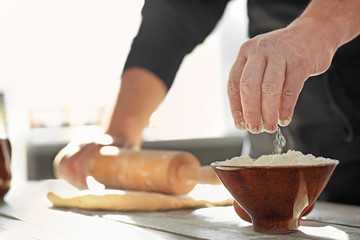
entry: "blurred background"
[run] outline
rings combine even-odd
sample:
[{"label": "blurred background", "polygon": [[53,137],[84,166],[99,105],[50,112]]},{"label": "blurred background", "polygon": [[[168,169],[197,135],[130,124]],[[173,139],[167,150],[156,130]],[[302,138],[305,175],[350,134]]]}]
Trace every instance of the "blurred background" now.
[{"label": "blurred background", "polygon": [[[71,139],[79,136],[84,137],[101,131],[108,120],[119,86],[122,69],[133,38],[137,32],[141,19],[140,12],[143,4],[143,0],[11,0],[0,0],[0,90],[5,92],[9,133],[8,134],[13,146],[12,170],[14,182],[51,177],[51,163],[56,152]],[[195,146],[215,150],[214,146],[220,147],[229,155],[238,154],[242,151],[244,134],[236,130],[233,124],[227,100],[226,87],[229,70],[234,61],[241,43],[247,39],[247,24],[246,1],[235,0],[230,2],[223,17],[212,34],[185,59],[178,73],[174,84],[164,102],[152,117],[150,125],[144,132],[144,145],[153,148],[190,148]],[[225,154],[220,153],[213,157],[222,158]]]}]

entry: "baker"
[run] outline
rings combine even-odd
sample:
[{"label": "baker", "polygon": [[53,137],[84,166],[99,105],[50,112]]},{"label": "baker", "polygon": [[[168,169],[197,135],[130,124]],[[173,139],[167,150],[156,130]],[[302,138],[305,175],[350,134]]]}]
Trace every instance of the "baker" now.
[{"label": "baker", "polygon": [[[358,92],[360,88],[360,40],[358,36],[360,32],[360,1],[356,0],[333,1],[319,0],[300,0],[286,1],[248,0],[249,31],[250,39],[241,46],[239,53],[229,75],[228,92],[232,114],[236,127],[242,130],[249,130],[252,144],[251,155],[257,157],[262,154],[268,154],[271,137],[278,123],[282,126],[286,126],[283,131],[288,143],[286,147],[319,156],[337,159],[341,162],[324,192],[323,199],[330,201],[354,204],[360,204],[360,189],[357,185],[360,181],[360,96]],[[142,23],[133,43],[125,64],[120,89],[113,113],[106,133],[113,137],[115,143],[120,146],[136,147],[141,145],[143,129],[147,126],[151,115],[162,101],[173,83],[176,73],[185,55],[189,53],[209,35],[221,17],[228,2],[224,0],[147,0],[142,10]]]}]

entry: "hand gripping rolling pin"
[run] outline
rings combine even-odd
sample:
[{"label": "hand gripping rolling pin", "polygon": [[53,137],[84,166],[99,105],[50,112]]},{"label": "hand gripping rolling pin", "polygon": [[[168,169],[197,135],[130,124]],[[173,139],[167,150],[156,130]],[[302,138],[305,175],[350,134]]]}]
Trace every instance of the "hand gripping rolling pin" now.
[{"label": "hand gripping rolling pin", "polygon": [[[121,148],[113,146],[103,146],[88,154],[75,154],[65,159],[74,162],[79,161],[78,167],[84,168],[85,175],[91,176],[100,183],[104,184],[107,188],[129,190],[152,191],[173,194],[185,194],[191,191],[197,183],[212,184],[221,184],[213,170],[210,166],[201,167],[197,158],[192,153],[181,151],[151,150],[133,150]],[[65,168],[66,171],[58,172],[57,177],[66,179],[73,184],[71,173],[77,172]],[[55,165],[64,160],[61,160],[68,157],[60,152],[55,161]]]}]

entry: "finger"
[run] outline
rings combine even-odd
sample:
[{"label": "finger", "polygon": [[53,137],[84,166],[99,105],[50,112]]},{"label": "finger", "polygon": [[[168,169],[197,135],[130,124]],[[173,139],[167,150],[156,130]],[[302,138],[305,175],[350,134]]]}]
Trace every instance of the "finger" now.
[{"label": "finger", "polygon": [[241,102],[243,110],[243,116],[245,120],[247,129],[253,133],[258,133],[262,130],[261,108],[260,110],[261,104],[260,100],[261,96],[261,85],[266,65],[266,62],[264,58],[259,56],[255,56],[248,59],[245,65],[240,81],[240,90]]},{"label": "finger", "polygon": [[285,78],[286,62],[283,60],[274,57],[270,57],[267,61],[266,68],[261,88],[261,110],[264,130],[271,133],[275,132],[277,126],[278,120],[279,110],[282,90]]},{"label": "finger", "polygon": [[87,188],[86,179],[88,175],[89,162],[97,151],[99,150],[100,146],[99,144],[93,143],[88,143],[90,144],[82,145],[80,148],[78,152],[71,156],[67,159],[68,171],[68,177],[72,180],[72,184],[79,188]]},{"label": "finger", "polygon": [[244,57],[238,57],[237,61],[234,64],[230,72],[227,89],[228,96],[230,104],[231,112],[236,127],[240,130],[244,130],[246,129],[245,125],[245,121],[243,117],[242,110],[241,100],[240,95],[240,80],[243,69],[246,62],[246,58]]},{"label": "finger", "polygon": [[301,68],[293,67],[294,65],[287,64],[287,67],[285,76],[285,80],[281,97],[281,101],[279,111],[279,126],[287,126],[290,122],[292,118],[297,100],[304,83],[307,78],[304,74]]}]

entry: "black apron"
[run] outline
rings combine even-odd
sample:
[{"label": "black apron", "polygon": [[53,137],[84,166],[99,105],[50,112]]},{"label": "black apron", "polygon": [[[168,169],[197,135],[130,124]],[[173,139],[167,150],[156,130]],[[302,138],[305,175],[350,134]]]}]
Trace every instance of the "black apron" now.
[{"label": "black apron", "polygon": [[[339,160],[340,162],[327,186],[319,199],[335,202],[360,205],[360,93],[360,37],[339,48],[328,71],[321,75],[309,78],[306,82],[297,103],[292,121],[289,126],[281,129],[286,138],[287,144],[283,150],[292,149],[301,151],[305,154],[311,153],[316,156],[321,156]],[[309,1],[288,1],[248,0],[249,36],[253,37],[259,34],[285,27],[303,12]],[[273,152],[272,138],[273,134],[262,133],[256,135],[250,134],[252,146],[251,151],[251,156],[256,158],[263,154],[269,154]]]}]

